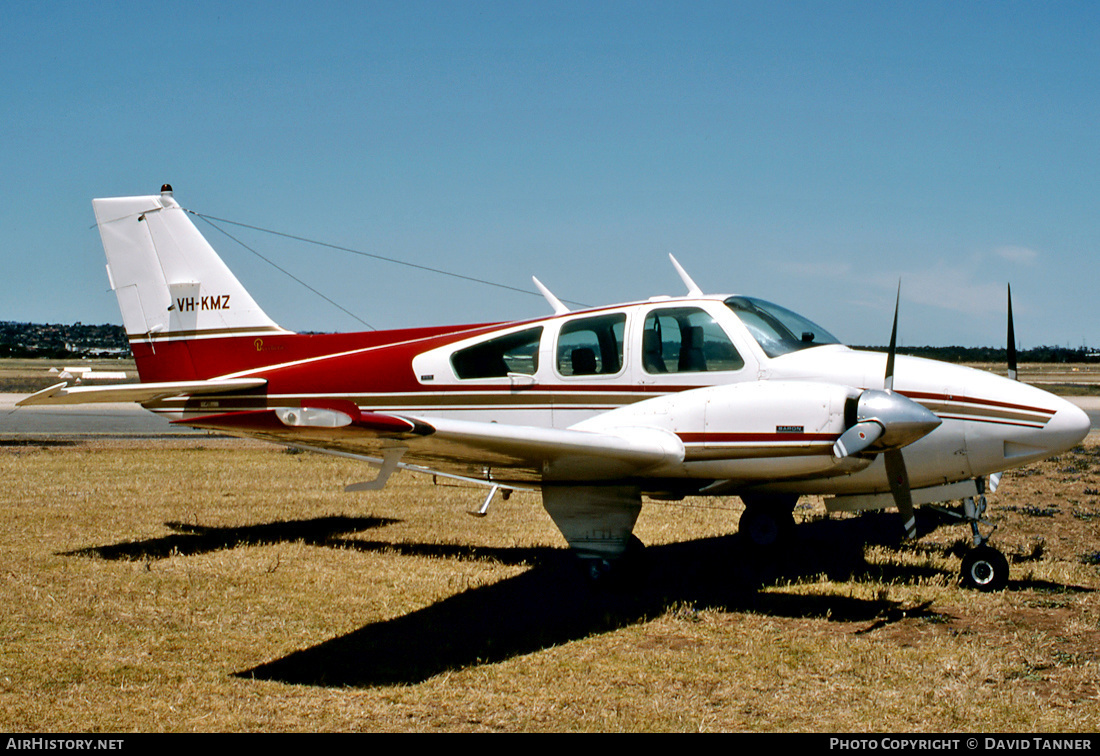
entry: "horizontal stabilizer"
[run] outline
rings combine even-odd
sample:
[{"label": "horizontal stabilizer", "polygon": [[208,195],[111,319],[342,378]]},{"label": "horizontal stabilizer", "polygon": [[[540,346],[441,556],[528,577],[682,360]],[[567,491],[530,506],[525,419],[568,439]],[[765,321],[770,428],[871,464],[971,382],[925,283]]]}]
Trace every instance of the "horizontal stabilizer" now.
[{"label": "horizontal stabilizer", "polygon": [[144,403],[169,397],[184,395],[201,395],[261,388],[268,382],[262,378],[237,378],[220,380],[159,382],[102,386],[71,386],[63,382],[38,392],[18,402],[16,406],[131,402]]}]

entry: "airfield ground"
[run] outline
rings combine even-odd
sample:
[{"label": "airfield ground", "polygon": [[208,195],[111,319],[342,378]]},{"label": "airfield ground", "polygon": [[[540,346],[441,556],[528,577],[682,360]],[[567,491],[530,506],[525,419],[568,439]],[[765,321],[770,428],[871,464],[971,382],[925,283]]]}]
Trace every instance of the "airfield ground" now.
[{"label": "airfield ground", "polygon": [[1096,433],[1074,451],[1006,475],[990,506],[998,545],[1013,562],[1009,589],[983,595],[958,588],[956,575],[967,532],[956,526],[938,528],[911,544],[899,544],[896,513],[829,519],[817,498],[800,503],[798,548],[781,558],[757,558],[741,549],[734,534],[741,504],[735,499],[646,504],[636,532],[650,546],[634,577],[596,591],[582,579],[535,495],[517,493],[481,520],[466,515],[482,501],[480,489],[444,486],[402,472],[383,493],[343,494],[342,487],[365,474],[354,462],[217,437],[150,439],[3,436],[0,428],[0,731],[632,731],[995,732],[1096,732],[1100,724],[1100,439]]}]

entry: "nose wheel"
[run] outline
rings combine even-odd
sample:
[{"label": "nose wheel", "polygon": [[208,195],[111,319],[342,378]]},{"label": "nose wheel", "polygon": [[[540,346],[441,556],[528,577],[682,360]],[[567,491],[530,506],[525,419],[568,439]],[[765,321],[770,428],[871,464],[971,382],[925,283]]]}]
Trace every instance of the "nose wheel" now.
[{"label": "nose wheel", "polygon": [[1007,586],[1009,574],[1009,567],[1006,557],[999,550],[984,544],[973,548],[963,557],[961,571],[961,583],[964,587],[984,592],[991,592],[1003,590]]},{"label": "nose wheel", "polygon": [[[974,547],[963,557],[960,574],[960,583],[963,587],[984,592],[1000,591],[1007,587],[1009,576],[1009,564],[1003,553],[987,543],[997,527],[984,519],[987,503],[983,492],[977,496],[964,499],[961,511],[938,508],[938,510],[963,521],[970,525]],[[979,525],[984,525],[990,528],[989,533],[982,535]]]},{"label": "nose wheel", "polygon": [[[1002,591],[1007,586],[1009,575],[1008,561],[1003,553],[988,544],[989,539],[997,527],[984,519],[987,504],[984,493],[976,497],[971,497],[963,501],[963,518],[970,524],[974,546],[963,558],[961,569],[961,583],[964,587],[984,592]],[[982,523],[992,528],[987,535],[982,535],[979,527]]]}]

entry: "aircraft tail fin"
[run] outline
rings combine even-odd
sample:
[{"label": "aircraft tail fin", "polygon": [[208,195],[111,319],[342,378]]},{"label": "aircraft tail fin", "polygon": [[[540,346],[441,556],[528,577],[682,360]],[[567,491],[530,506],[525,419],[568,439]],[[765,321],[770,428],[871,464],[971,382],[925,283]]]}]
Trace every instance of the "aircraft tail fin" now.
[{"label": "aircraft tail fin", "polygon": [[238,338],[253,339],[287,333],[265,314],[194,225],[184,209],[174,199],[171,187],[165,184],[160,195],[99,199],[92,202],[107,260],[108,275],[120,307],[124,324],[142,380],[187,380],[209,377],[210,370],[196,365],[187,344],[199,340]]}]

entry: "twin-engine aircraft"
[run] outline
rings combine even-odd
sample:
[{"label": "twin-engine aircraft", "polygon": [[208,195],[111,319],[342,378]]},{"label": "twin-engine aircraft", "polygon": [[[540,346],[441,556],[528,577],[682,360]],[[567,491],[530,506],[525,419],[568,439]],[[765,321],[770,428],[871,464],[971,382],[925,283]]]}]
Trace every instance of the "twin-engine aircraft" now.
[{"label": "twin-engine aircraft", "polygon": [[594,578],[641,545],[632,533],[644,497],[740,496],[747,506],[738,526],[751,543],[769,544],[793,527],[793,507],[801,495],[824,495],[829,511],[898,508],[908,535],[914,535],[914,506],[923,503],[963,501],[959,516],[972,528],[974,547],[963,561],[962,583],[981,590],[999,590],[1008,580],[1008,563],[982,533],[985,496],[1004,472],[1076,446],[1089,432],[1088,415],[1067,401],[1014,380],[959,366],[895,355],[897,312],[888,354],[850,350],[817,324],[772,303],[746,296],[707,295],[673,259],[688,295],[572,311],[537,281],[555,314],[519,322],[318,335],[297,335],[278,326],[264,313],[192,223],[167,184],[159,195],[93,200],[93,207],[141,383],[122,386],[54,386],[24,399],[22,405],[132,401],[185,425],[361,459],[381,468],[376,479],[347,486],[350,491],[380,489],[396,469],[454,476],[491,487],[483,512],[498,489],[539,488],[546,511]]}]

